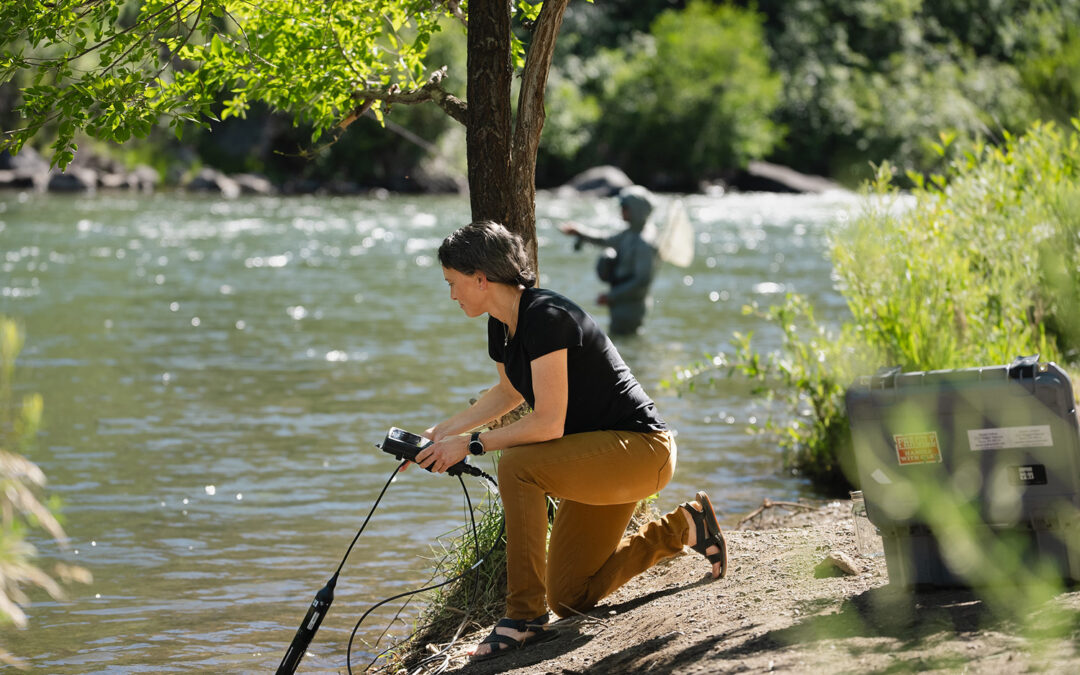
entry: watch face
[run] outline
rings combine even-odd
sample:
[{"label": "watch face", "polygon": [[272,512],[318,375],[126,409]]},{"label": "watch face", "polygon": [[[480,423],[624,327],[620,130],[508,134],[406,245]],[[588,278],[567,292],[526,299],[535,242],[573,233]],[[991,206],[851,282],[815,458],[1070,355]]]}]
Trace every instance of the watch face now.
[{"label": "watch face", "polygon": [[483,446],[482,442],[475,438],[469,442],[468,447],[470,453],[479,455],[483,453]]}]

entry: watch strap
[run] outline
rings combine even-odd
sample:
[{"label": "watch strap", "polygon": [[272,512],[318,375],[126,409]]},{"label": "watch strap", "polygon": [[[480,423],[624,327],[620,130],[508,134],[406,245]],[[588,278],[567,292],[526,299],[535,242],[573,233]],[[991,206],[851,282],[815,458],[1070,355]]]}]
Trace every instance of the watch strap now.
[{"label": "watch strap", "polygon": [[476,455],[480,455],[484,453],[484,444],[479,440],[480,432],[475,430],[471,435],[468,447],[470,453]]}]

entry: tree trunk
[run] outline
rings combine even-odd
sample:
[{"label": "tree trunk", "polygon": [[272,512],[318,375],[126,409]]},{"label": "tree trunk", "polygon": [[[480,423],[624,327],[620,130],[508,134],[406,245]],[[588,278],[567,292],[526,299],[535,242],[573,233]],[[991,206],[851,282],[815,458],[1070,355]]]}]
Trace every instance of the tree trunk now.
[{"label": "tree trunk", "polygon": [[512,69],[511,56],[510,3],[506,0],[473,0],[469,3],[467,41],[467,105],[466,146],[472,220],[493,220],[511,227],[508,196],[511,192],[510,170],[511,110],[510,104]]},{"label": "tree trunk", "polygon": [[535,212],[535,177],[538,148],[545,118],[544,96],[555,43],[569,0],[545,0],[528,45],[519,98],[518,114],[512,137],[510,98],[512,76],[509,3],[505,0],[473,0],[469,3],[467,87],[468,110],[466,140],[472,220],[495,220],[523,238],[534,268],[538,270]]},{"label": "tree trunk", "polygon": [[526,243],[534,268],[538,270],[537,243],[535,219],[535,179],[538,148],[545,119],[544,101],[547,81],[556,40],[567,4],[570,0],[545,0],[530,40],[519,95],[517,118],[511,148],[509,207],[508,228],[520,234]]}]

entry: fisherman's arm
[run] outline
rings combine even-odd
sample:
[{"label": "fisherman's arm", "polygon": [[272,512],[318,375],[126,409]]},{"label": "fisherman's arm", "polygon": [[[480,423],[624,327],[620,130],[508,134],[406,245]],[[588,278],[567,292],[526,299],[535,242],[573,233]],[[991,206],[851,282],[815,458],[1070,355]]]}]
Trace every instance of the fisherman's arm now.
[{"label": "fisherman's arm", "polygon": [[593,245],[605,247],[614,245],[614,241],[618,234],[612,235],[587,228],[571,221],[560,226],[560,231],[569,235],[574,236],[583,241]]}]

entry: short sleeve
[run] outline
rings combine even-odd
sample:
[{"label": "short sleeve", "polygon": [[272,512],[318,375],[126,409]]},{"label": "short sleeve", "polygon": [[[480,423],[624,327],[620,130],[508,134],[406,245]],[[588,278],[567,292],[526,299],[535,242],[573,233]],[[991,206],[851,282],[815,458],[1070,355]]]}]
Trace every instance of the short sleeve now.
[{"label": "short sleeve", "polygon": [[529,317],[530,325],[526,335],[526,350],[530,361],[558,350],[579,347],[583,344],[583,329],[571,314],[561,307],[550,305],[538,307]]},{"label": "short sleeve", "polygon": [[487,329],[488,335],[488,349],[489,357],[494,361],[500,363],[505,363],[505,337],[504,324],[493,317],[489,317]]}]

